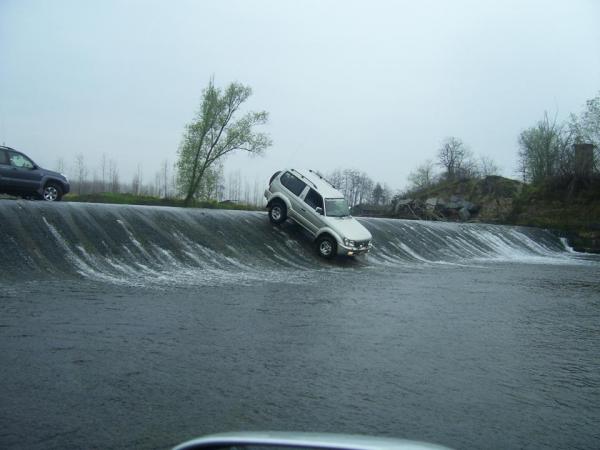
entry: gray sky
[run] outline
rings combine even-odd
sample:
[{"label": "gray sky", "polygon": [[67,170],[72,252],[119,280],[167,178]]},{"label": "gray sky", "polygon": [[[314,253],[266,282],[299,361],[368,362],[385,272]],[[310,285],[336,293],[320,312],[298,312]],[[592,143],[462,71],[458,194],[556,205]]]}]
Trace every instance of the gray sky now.
[{"label": "gray sky", "polygon": [[194,116],[204,87],[213,74],[218,87],[235,80],[251,86],[254,91],[247,108],[270,111],[270,123],[265,127],[275,142],[263,157],[251,158],[241,153],[226,160],[226,171],[241,170],[248,179],[266,183],[271,173],[285,166],[311,167],[327,172],[337,168],[357,168],[395,189],[405,187],[407,174],[426,159],[433,159],[441,141],[450,135],[462,138],[477,155],[493,157],[506,176],[516,176],[517,136],[521,130],[534,124],[547,111],[561,119],[581,110],[586,100],[595,96],[600,89],[600,1],[273,1],[50,1],[0,0],[0,142],[26,152],[41,165],[52,169],[60,156],[71,166],[77,153],[83,153],[90,170],[98,166],[102,152],[118,162],[122,180],[129,180],[141,162],[145,181],[151,181],[163,160],[174,161],[184,127]]}]

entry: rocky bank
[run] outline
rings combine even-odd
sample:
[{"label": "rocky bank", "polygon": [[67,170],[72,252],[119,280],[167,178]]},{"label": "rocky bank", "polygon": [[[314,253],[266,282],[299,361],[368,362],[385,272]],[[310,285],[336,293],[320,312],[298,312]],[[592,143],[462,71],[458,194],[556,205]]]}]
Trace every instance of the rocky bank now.
[{"label": "rocky bank", "polygon": [[432,187],[415,192],[409,196],[396,198],[389,209],[385,211],[385,216],[407,219],[480,222],[541,227],[549,229],[566,238],[574,249],[578,251],[600,253],[600,179],[579,180],[573,179],[555,180],[542,186],[533,187],[519,181],[498,176],[489,176],[482,179],[473,179],[442,182]]}]

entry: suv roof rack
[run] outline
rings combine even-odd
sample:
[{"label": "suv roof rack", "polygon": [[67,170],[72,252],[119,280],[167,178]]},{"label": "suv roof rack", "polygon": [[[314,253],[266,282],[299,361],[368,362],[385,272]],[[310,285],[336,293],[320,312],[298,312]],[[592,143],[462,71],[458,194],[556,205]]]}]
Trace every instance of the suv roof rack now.
[{"label": "suv roof rack", "polygon": [[[308,178],[304,176],[301,172],[295,169],[291,169],[291,171],[295,172],[297,174],[302,178],[308,183],[310,183],[315,190],[318,190],[318,188],[314,182]],[[311,172],[312,172],[312,170],[308,170]]]},{"label": "suv roof rack", "polygon": [[329,180],[324,177],[318,172],[311,169],[309,169],[309,173],[310,172],[317,176],[322,180],[329,184],[329,185],[335,189],[337,189],[335,185],[330,182]]}]

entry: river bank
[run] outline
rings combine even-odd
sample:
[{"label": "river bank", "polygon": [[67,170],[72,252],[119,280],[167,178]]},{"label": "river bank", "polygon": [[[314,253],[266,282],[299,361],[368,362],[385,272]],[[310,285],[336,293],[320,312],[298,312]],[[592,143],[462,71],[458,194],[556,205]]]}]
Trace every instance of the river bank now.
[{"label": "river bank", "polygon": [[571,178],[557,179],[539,186],[528,185],[519,181],[497,176],[489,176],[482,179],[459,180],[438,183],[434,186],[395,199],[391,207],[380,213],[388,217],[425,220],[491,223],[509,225],[529,226],[547,229],[568,240],[570,246],[579,252],[600,253],[600,181],[597,177],[583,181]]}]

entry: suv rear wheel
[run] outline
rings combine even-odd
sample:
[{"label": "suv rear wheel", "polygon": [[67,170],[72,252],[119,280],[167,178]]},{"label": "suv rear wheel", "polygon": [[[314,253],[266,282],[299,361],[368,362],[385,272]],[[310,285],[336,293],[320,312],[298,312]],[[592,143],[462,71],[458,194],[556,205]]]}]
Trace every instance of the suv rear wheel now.
[{"label": "suv rear wheel", "polygon": [[285,221],[287,217],[287,210],[286,206],[283,202],[279,201],[274,201],[271,205],[268,212],[271,223],[278,225]]},{"label": "suv rear wheel", "polygon": [[334,238],[328,235],[323,235],[317,239],[316,245],[319,255],[327,259],[331,259],[336,255],[337,251],[337,244]]},{"label": "suv rear wheel", "polygon": [[63,195],[62,188],[57,184],[52,182],[48,182],[45,186],[43,190],[42,197],[45,201],[60,201]]}]

